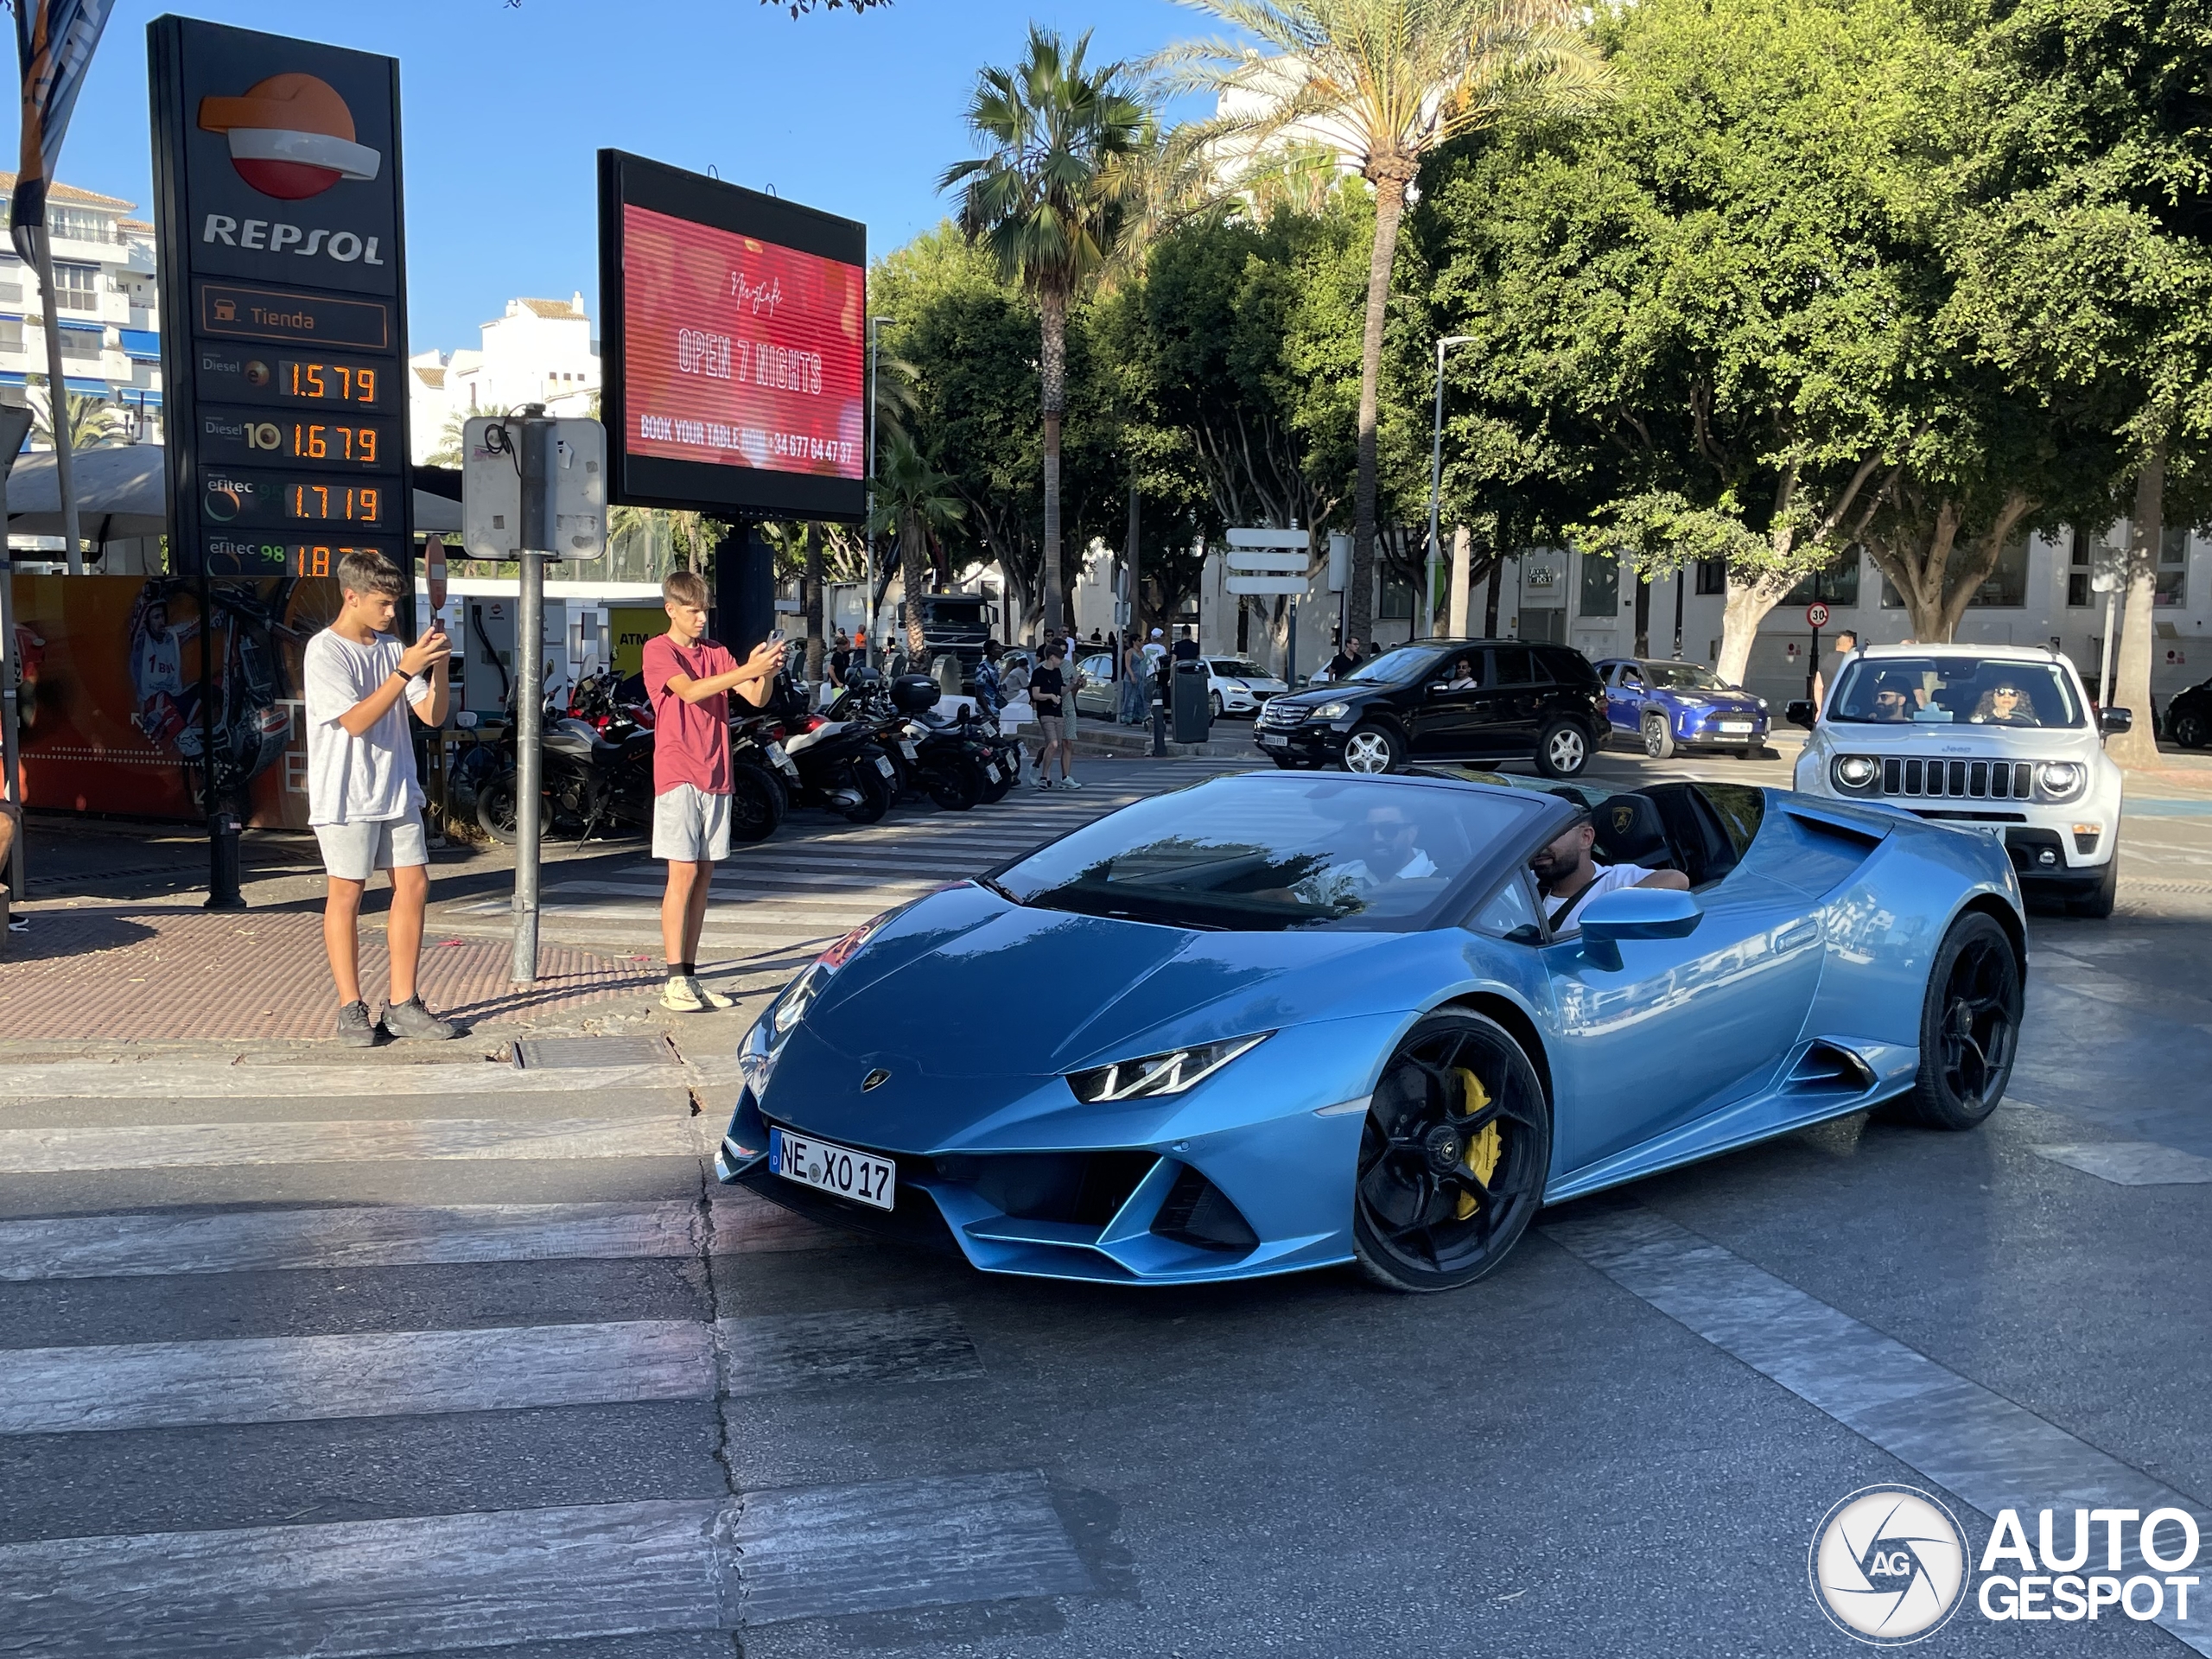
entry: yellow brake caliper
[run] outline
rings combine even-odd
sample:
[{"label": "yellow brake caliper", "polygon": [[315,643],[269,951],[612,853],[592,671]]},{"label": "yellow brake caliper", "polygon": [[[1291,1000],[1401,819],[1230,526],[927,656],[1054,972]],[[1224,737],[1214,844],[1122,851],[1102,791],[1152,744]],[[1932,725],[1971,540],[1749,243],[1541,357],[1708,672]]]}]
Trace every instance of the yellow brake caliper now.
[{"label": "yellow brake caliper", "polygon": [[[1498,1122],[1493,1119],[1467,1143],[1463,1160],[1465,1166],[1487,1187],[1502,1158],[1502,1140]],[[1454,1067],[1454,1074],[1461,1080],[1464,1094],[1464,1116],[1472,1116],[1491,1103],[1491,1096],[1471,1070]],[[1457,1196],[1454,1219],[1464,1221],[1476,1215],[1480,1203],[1472,1193],[1463,1192]]]}]

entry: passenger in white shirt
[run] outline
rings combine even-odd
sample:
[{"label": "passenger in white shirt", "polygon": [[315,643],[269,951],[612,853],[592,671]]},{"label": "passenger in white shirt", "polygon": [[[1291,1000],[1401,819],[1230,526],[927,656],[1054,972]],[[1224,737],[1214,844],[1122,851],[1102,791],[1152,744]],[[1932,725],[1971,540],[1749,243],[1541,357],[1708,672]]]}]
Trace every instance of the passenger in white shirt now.
[{"label": "passenger in white shirt", "polygon": [[1591,855],[1595,838],[1595,825],[1586,813],[1531,859],[1531,868],[1543,896],[1554,935],[1560,938],[1579,931],[1580,915],[1590,902],[1604,893],[1630,886],[1687,891],[1690,884],[1687,874],[1674,869],[1647,870],[1634,864],[1599,866]]}]

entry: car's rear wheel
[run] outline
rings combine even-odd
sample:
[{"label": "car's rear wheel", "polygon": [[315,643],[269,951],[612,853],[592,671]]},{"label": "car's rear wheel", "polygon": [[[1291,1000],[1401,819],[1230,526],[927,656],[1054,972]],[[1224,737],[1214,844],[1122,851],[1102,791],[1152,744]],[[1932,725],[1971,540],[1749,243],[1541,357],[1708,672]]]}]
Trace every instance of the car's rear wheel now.
[{"label": "car's rear wheel", "polygon": [[1346,739],[1342,757],[1344,769],[1357,773],[1376,774],[1395,771],[1402,756],[1402,747],[1395,735],[1382,727],[1364,725],[1356,728]]},{"label": "car's rear wheel", "polygon": [[1950,1129],[1973,1128],[1990,1115],[2003,1096],[2014,1059],[2024,1005],[2021,967],[2007,931],[1992,916],[1976,911],[1961,917],[1946,935],[1931,964],[1921,1023],[1921,1064],[1913,1090],[1899,1103],[1910,1117],[1927,1127]]},{"label": "car's rear wheel", "polygon": [[1352,1236],[1356,1258],[1365,1276],[1381,1286],[1404,1292],[1449,1291],[1495,1270],[1518,1240],[1541,1205],[1550,1157],[1550,1112],[1536,1071],[1518,1042],[1498,1023],[1472,1012],[1449,1009],[1426,1017],[1408,1034],[1389,1062],[1371,1100],[1358,1148]]},{"label": "car's rear wheel", "polygon": [[1535,757],[1536,766],[1542,774],[1559,780],[1580,776],[1589,762],[1591,749],[1589,735],[1582,727],[1571,720],[1558,718],[1545,726],[1540,734]]},{"label": "car's rear wheel", "polygon": [[2171,724],[2171,738],[2180,747],[2193,749],[2203,748],[2212,738],[2212,728],[2202,715],[2192,711],[2175,715]]},{"label": "car's rear wheel", "polygon": [[1644,751],[1648,758],[1662,760],[1672,758],[1675,747],[1673,737],[1665,716],[1656,713],[1646,713],[1642,722]]},{"label": "car's rear wheel", "polygon": [[2116,851],[2102,868],[2097,886],[2086,894],[2069,900],[2066,907],[2069,914],[2095,920],[2110,918],[2116,902],[2117,857]]}]

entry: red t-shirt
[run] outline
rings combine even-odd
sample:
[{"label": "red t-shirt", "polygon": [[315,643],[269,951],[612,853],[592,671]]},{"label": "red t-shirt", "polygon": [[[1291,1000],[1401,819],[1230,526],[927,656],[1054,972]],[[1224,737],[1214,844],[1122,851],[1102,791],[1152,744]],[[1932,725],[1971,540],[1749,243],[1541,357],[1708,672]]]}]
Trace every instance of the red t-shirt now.
[{"label": "red t-shirt", "polygon": [[724,691],[690,703],[670,690],[667,682],[677,674],[695,681],[714,678],[739,666],[730,651],[705,639],[685,649],[665,633],[645,641],[642,652],[642,677],[654,715],[654,786],[657,795],[688,783],[707,794],[729,794],[732,790],[728,729],[728,695]]}]

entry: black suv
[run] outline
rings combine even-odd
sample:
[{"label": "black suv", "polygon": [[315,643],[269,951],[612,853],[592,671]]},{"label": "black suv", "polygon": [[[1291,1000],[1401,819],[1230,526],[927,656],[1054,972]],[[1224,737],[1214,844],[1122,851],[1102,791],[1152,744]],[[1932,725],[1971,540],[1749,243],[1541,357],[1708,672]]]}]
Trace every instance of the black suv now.
[{"label": "black suv", "polygon": [[1587,658],[1566,646],[1508,640],[1423,640],[1389,650],[1367,660],[1342,680],[1268,700],[1255,723],[1255,737],[1263,752],[1286,769],[1335,764],[1352,772],[1382,772],[1426,760],[1533,760],[1546,776],[1564,779],[1580,775],[1606,729],[1605,695],[1599,677]]}]

